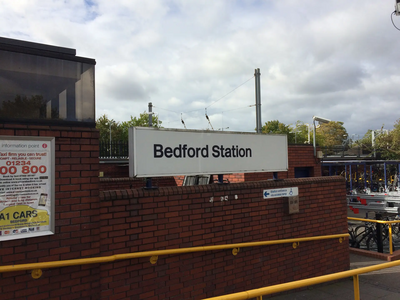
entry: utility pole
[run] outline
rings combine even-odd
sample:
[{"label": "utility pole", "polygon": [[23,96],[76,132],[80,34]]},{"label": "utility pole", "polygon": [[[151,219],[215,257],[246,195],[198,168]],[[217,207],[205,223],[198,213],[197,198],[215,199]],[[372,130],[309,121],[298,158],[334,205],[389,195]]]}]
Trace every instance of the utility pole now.
[{"label": "utility pole", "polygon": [[262,129],[261,122],[261,98],[260,79],[260,74],[261,76],[260,69],[258,68],[256,69],[255,70],[255,75],[254,73],[255,79],[255,86],[256,106],[256,131],[257,133],[261,133],[261,127]]},{"label": "utility pole", "polygon": [[152,110],[152,102],[150,102],[148,103],[149,119],[149,127],[152,127],[152,113],[153,115]]},{"label": "utility pole", "polygon": [[[149,102],[148,105],[148,109],[149,113],[148,111],[149,119],[149,127],[152,127],[152,113],[153,115],[152,108],[152,102]],[[150,177],[146,178],[146,188],[149,189],[153,188],[152,183],[152,179],[153,178]]]}]

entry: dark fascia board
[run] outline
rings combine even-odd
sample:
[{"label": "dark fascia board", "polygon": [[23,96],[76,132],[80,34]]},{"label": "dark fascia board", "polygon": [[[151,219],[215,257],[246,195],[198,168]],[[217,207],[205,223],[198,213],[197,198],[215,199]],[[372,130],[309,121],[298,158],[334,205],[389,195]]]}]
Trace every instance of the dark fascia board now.
[{"label": "dark fascia board", "polygon": [[4,117],[0,118],[0,124],[22,124],[26,125],[45,126],[53,126],[76,127],[95,128],[96,124],[95,121],[72,121],[64,120],[42,119],[13,119],[3,118]]},{"label": "dark fascia board", "polygon": [[80,57],[76,56],[76,50],[71,48],[60,47],[37,43],[13,39],[8,38],[0,37],[0,50],[22,53],[41,56],[62,59],[72,61],[80,62],[95,65],[96,63],[95,59]]}]

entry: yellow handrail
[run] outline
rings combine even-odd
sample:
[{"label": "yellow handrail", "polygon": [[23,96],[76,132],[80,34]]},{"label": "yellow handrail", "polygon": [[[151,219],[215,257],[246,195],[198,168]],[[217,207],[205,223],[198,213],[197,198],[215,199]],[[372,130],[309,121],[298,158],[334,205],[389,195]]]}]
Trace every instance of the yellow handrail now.
[{"label": "yellow handrail", "polygon": [[385,224],[389,224],[400,223],[400,220],[387,221],[383,220],[366,219],[362,218],[348,217],[346,218],[349,220],[354,220],[358,221],[371,222]]},{"label": "yellow handrail", "polygon": [[158,256],[174,254],[191,253],[196,252],[229,249],[234,249],[233,253],[235,256],[239,248],[271,245],[289,243],[296,243],[296,248],[300,242],[310,241],[339,238],[340,242],[350,235],[347,233],[345,234],[341,234],[309,237],[267,241],[231,244],[185,248],[172,249],[141,252],[120,254],[109,256],[57,261],[14,265],[0,266],[0,273],[17,271],[52,268],[91,264],[111,262],[117,260],[130,259],[144,257],[151,257],[152,264],[157,260]]},{"label": "yellow handrail", "polygon": [[354,283],[354,300],[360,300],[359,285],[358,276],[362,274],[400,265],[400,261],[395,261],[393,262],[384,263],[377,265],[371,266],[335,273],[311,278],[290,282],[271,286],[232,294],[226,295],[203,299],[204,300],[241,300],[259,297],[266,295],[272,294],[305,287],[318,284],[350,277],[353,277]]},{"label": "yellow handrail", "polygon": [[389,226],[389,250],[390,254],[393,254],[393,247],[392,228],[392,224],[399,223],[400,223],[400,220],[390,221],[381,220],[365,219],[361,218],[347,217],[348,220],[362,221],[365,222],[371,222],[383,224],[388,224]]}]

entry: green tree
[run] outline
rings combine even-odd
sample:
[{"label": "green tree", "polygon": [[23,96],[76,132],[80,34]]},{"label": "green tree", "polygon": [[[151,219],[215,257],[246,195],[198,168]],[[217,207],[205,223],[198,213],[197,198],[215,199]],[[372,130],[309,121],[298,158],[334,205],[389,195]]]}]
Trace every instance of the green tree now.
[{"label": "green tree", "polygon": [[344,138],[346,140],[348,135],[344,125],[343,127],[343,122],[336,121],[332,121],[328,123],[319,124],[321,125],[316,129],[316,143],[321,146],[328,147],[328,148],[339,145],[343,145]]},{"label": "green tree", "polygon": [[[297,120],[296,125],[292,130],[292,131],[295,135],[295,144],[307,144],[309,141],[309,125],[302,122],[303,121],[298,121]],[[311,138],[311,133],[310,135],[310,140]]]},{"label": "green tree", "polygon": [[[128,121],[124,121],[120,123],[108,118],[105,114],[99,117],[96,121],[96,128],[99,129],[100,135],[100,140],[105,141],[109,141],[110,139],[114,141],[128,141],[128,132],[130,127],[138,126],[143,127],[149,127],[149,115],[145,112],[140,114],[139,118],[130,116],[132,118]],[[153,116],[153,127],[161,128],[161,122],[157,116]],[[110,128],[111,130],[111,138],[110,135]]]},{"label": "green tree", "polygon": [[[120,124],[122,137],[122,140],[128,140],[128,136],[129,128],[132,127],[149,127],[149,116],[147,112],[144,112],[140,114],[139,118],[130,116],[132,118],[128,121],[124,121]],[[152,127],[159,128],[161,128],[162,121],[159,120],[158,116],[153,115],[152,120]]]},{"label": "green tree", "polygon": [[372,130],[369,129],[364,135],[362,138],[356,141],[351,145],[354,147],[359,147],[362,149],[362,153],[364,154],[373,153],[372,140]]},{"label": "green tree", "polygon": [[270,121],[266,122],[264,126],[262,126],[262,133],[269,134],[286,134],[288,137],[288,143],[292,145],[295,141],[295,134],[292,129],[290,125],[286,125],[282,123],[277,120],[272,120],[274,121]]},{"label": "green tree", "polygon": [[384,159],[400,159],[400,119],[394,123],[394,129],[390,131],[386,131],[382,128],[380,132],[375,131],[375,148],[377,153]]},{"label": "green tree", "polygon": [[[109,119],[105,114],[101,116],[96,120],[96,128],[99,129],[100,136],[100,140],[102,141],[117,140],[117,141],[122,140],[122,136],[123,136],[121,127],[119,123],[112,119]],[[111,134],[110,136],[110,132],[111,130]]]}]

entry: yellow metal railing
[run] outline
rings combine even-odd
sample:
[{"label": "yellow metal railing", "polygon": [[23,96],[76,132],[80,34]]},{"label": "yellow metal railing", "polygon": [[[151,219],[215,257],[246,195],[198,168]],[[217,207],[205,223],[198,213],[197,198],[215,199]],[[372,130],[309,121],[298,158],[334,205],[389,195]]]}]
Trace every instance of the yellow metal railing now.
[{"label": "yellow metal railing", "polygon": [[91,264],[112,262],[118,260],[146,257],[150,257],[150,261],[153,265],[157,262],[158,256],[167,255],[189,253],[207,251],[211,251],[227,249],[233,249],[231,254],[235,255],[239,252],[240,248],[262,246],[291,243],[293,248],[297,248],[301,242],[331,239],[338,239],[341,244],[349,235],[348,233],[344,234],[340,234],[289,239],[255,242],[243,243],[196,247],[172,249],[120,254],[109,256],[89,258],[75,259],[71,260],[55,261],[36,263],[14,265],[0,266],[0,273],[9,272],[28,270],[32,270],[32,278],[40,278],[42,273],[41,269],[64,267],[70,266]]},{"label": "yellow metal railing", "polygon": [[202,300],[242,300],[247,299],[256,298],[261,300],[263,295],[268,295],[272,294],[309,286],[327,282],[346,278],[353,277],[354,295],[354,300],[360,300],[359,281],[359,275],[362,274],[371,272],[400,265],[400,261],[394,261],[377,265],[350,270],[331,274],[312,278],[295,281],[252,290],[221,296],[204,299]]},{"label": "yellow metal railing", "polygon": [[392,229],[392,224],[399,223],[400,223],[400,220],[392,221],[377,220],[369,219],[357,218],[351,217],[346,218],[349,220],[351,220],[367,222],[384,224],[388,224],[389,234],[389,250],[390,254],[393,254],[393,246]]}]

